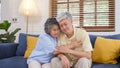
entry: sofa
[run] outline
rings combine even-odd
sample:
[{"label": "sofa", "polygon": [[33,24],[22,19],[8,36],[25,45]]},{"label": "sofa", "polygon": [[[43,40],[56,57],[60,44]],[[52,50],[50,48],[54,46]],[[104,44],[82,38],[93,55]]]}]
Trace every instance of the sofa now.
[{"label": "sofa", "polygon": [[[0,68],[28,68],[26,61],[26,59],[24,59],[23,55],[24,55],[26,48],[26,44],[27,46],[26,41],[26,37],[29,35],[29,36],[33,36],[37,37],[40,35],[32,35],[28,34],[20,33],[19,38],[19,39],[18,43],[0,43]],[[118,62],[117,64],[106,64],[92,63],[92,67],[90,68],[120,68],[120,59],[119,57]],[[102,36],[102,37],[114,39],[120,39],[120,34],[114,34],[116,35],[112,35]],[[94,45],[96,38],[98,35],[89,35],[92,46],[94,49]]]}]

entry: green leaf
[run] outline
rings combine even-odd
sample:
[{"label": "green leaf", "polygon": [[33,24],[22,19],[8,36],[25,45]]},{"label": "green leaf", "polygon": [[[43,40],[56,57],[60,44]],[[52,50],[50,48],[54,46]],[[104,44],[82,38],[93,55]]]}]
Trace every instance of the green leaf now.
[{"label": "green leaf", "polygon": [[10,35],[14,35],[20,30],[22,29],[18,28],[16,29],[12,32],[11,33]]},{"label": "green leaf", "polygon": [[7,21],[9,20],[5,20],[1,23],[0,24],[0,29],[4,29],[5,31],[9,31],[8,30],[11,25],[12,24]]},{"label": "green leaf", "polygon": [[3,29],[7,32],[3,34],[0,34],[0,43],[14,43],[14,42],[16,38],[15,34],[20,30],[22,30],[20,28],[16,28],[13,32],[8,32],[8,30],[11,25],[12,24],[7,21],[9,20],[5,20],[1,23],[0,24],[0,29]]}]

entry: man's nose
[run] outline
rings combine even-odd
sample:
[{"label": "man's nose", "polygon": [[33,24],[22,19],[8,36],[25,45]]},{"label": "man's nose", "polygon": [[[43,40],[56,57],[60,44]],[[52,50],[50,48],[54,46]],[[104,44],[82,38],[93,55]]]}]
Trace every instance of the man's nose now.
[{"label": "man's nose", "polygon": [[67,27],[63,26],[63,30],[64,29]]}]

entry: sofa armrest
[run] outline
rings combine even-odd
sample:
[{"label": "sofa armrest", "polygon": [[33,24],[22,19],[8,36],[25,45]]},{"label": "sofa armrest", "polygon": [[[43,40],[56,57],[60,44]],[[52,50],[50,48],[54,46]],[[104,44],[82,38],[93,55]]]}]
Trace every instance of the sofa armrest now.
[{"label": "sofa armrest", "polygon": [[11,57],[16,55],[16,51],[18,44],[16,43],[0,43],[0,59]]}]

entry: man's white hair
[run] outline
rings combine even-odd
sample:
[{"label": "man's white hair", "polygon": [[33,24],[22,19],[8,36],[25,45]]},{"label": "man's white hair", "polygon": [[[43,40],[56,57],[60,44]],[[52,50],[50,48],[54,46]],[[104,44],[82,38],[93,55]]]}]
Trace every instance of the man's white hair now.
[{"label": "man's white hair", "polygon": [[72,20],[72,15],[68,12],[64,12],[60,13],[58,16],[57,14],[56,20],[59,22],[64,19],[67,19]]}]

